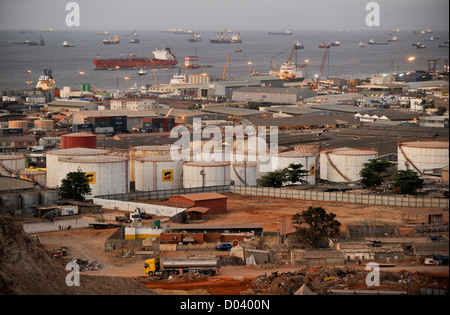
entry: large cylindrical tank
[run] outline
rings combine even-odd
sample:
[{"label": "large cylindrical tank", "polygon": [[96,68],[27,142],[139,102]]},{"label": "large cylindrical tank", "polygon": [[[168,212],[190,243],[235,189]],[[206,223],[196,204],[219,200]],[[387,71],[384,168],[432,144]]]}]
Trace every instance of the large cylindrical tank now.
[{"label": "large cylindrical tank", "polygon": [[335,183],[344,182],[357,182],[360,178],[360,171],[364,168],[363,164],[367,162],[371,159],[375,159],[379,156],[377,151],[356,149],[354,148],[343,147],[343,148],[324,150],[320,152],[320,179]]},{"label": "large cylindrical tank", "polygon": [[274,156],[277,160],[277,169],[283,169],[289,167],[290,164],[299,164],[303,165],[303,169],[309,173],[304,179],[309,183],[307,184],[315,185],[317,155],[313,152],[291,151],[287,151]]},{"label": "large cylindrical tank", "polygon": [[52,120],[48,120],[38,119],[34,121],[34,127],[39,129],[48,130],[53,130],[54,128],[54,121]]},{"label": "large cylindrical tank", "polygon": [[9,121],[8,124],[8,128],[22,128],[24,130],[28,130],[28,121],[19,120],[15,120],[13,121]]},{"label": "large cylindrical tank", "polygon": [[404,170],[411,169],[421,174],[433,171],[431,170],[440,169],[449,165],[449,141],[437,141],[433,140],[431,141],[418,141],[400,142],[398,145],[398,170]]},{"label": "large cylindrical tank", "polygon": [[28,180],[37,183],[43,187],[46,187],[46,173],[45,171],[31,170],[23,170],[19,172],[19,177],[22,179]]},{"label": "large cylindrical tank", "polygon": [[135,161],[137,158],[150,157],[170,157],[170,145],[150,145],[146,146],[140,146],[134,147],[129,151],[130,163],[130,182],[136,182],[135,173],[136,175],[135,166]]},{"label": "large cylindrical tank", "polygon": [[192,268],[199,267],[215,267],[219,264],[218,263],[216,259],[191,259],[193,260],[187,259],[182,259],[178,260],[172,259],[165,259],[162,264],[164,268],[175,268],[194,267]]},{"label": "large cylindrical tank", "polygon": [[39,192],[27,192],[25,193],[20,193],[20,198],[21,210],[27,213],[32,212],[30,211],[34,208],[32,207],[35,206],[39,205]]},{"label": "large cylindrical tank", "polygon": [[10,176],[26,168],[26,159],[24,155],[20,154],[0,154],[0,175]]},{"label": "large cylindrical tank", "polygon": [[59,157],[57,163],[57,171],[58,177],[62,179],[65,178],[68,173],[80,171],[85,173],[88,176],[91,189],[91,193],[85,197],[90,198],[100,195],[117,194],[128,193],[130,185],[129,178],[129,159],[124,157],[120,157],[101,155],[92,155],[90,156],[85,156]]},{"label": "large cylindrical tank", "polygon": [[183,162],[183,187],[186,188],[213,186],[230,185],[230,162]]},{"label": "large cylindrical tank", "polygon": [[4,194],[0,196],[2,203],[2,213],[14,213],[14,211],[19,210],[20,210],[20,207],[19,194]]},{"label": "large cylindrical tank", "polygon": [[106,155],[108,151],[104,150],[85,148],[72,148],[70,149],[65,149],[48,151],[46,154],[47,178],[47,187],[51,188],[55,188],[61,184],[61,180],[66,176],[66,174],[62,174],[59,168],[58,158],[63,157],[75,157],[79,156],[82,157],[86,157],[100,155]]},{"label": "large cylindrical tank", "polygon": [[181,186],[183,167],[183,161],[174,161],[169,157],[147,156],[149,157],[140,157],[135,160],[135,189],[139,191],[148,191],[172,189],[179,189]]},{"label": "large cylindrical tank", "polygon": [[234,185],[239,186],[257,186],[258,170],[256,162],[247,162],[235,162],[231,164],[230,174],[230,178],[234,183]]},{"label": "large cylindrical tank", "polygon": [[73,133],[71,134],[66,134],[61,136],[61,149],[80,148],[89,148],[93,149],[97,148],[97,135],[93,134],[83,133]]},{"label": "large cylindrical tank", "polygon": [[53,205],[57,204],[59,196],[59,194],[57,190],[42,190],[44,191],[40,191],[40,204],[43,205]]}]

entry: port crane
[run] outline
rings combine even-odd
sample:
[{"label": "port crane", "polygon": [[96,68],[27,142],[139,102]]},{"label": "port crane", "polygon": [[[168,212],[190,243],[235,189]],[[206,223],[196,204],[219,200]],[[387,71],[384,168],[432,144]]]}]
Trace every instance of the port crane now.
[{"label": "port crane", "polygon": [[321,77],[323,72],[324,66],[327,59],[328,53],[330,46],[329,44],[325,49],[326,49],[323,57],[321,66],[319,74],[317,80],[317,82],[320,82]]},{"label": "port crane", "polygon": [[222,79],[223,81],[224,79],[228,65],[230,58],[230,54],[228,54],[228,55],[225,67],[223,72]]},{"label": "port crane", "polygon": [[[288,59],[280,68],[280,70],[278,70],[273,60],[275,56],[270,58],[270,62],[271,62],[273,68],[272,75],[273,75],[285,80],[288,79],[295,79],[296,77],[294,67],[298,66],[292,64],[292,59],[294,55],[296,48],[293,44],[290,55]],[[278,55],[285,53],[283,52]]]},{"label": "port crane", "polygon": [[154,79],[157,86],[157,114],[159,117],[159,112],[160,96],[160,84],[153,72],[151,68],[149,68],[151,74],[153,78]]}]

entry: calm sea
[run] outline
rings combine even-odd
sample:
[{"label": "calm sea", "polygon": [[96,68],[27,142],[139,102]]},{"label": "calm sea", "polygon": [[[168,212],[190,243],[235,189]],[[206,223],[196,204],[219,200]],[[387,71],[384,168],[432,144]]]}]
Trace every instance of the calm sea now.
[{"label": "calm sea", "polygon": [[[401,29],[399,33],[388,34],[390,29],[367,28],[359,30],[294,30],[291,36],[270,35],[265,31],[240,31],[243,43],[228,45],[211,44],[209,40],[215,36],[215,30],[195,30],[202,34],[202,42],[188,43],[188,35],[180,35],[155,31],[137,31],[141,44],[130,44],[132,30],[109,31],[111,36],[94,35],[99,30],[91,31],[73,29],[70,33],[59,30],[51,32],[43,32],[36,30],[32,33],[21,33],[17,31],[0,31],[0,89],[25,89],[34,87],[44,67],[51,68],[58,87],[69,86],[78,90],[83,83],[89,83],[99,89],[116,90],[118,81],[120,89],[132,86],[136,81],[138,86],[156,84],[150,73],[146,76],[139,76],[137,70],[102,71],[94,70],[93,60],[99,55],[103,58],[119,57],[123,55],[152,56],[152,50],[162,47],[170,48],[177,57],[181,66],[184,62],[184,56],[199,55],[199,63],[213,66],[201,70],[218,78],[222,76],[229,53],[230,57],[225,78],[235,78],[248,74],[249,70],[267,74],[272,68],[270,57],[278,67],[289,58],[292,46],[295,41],[301,41],[306,48],[295,53],[293,59],[299,63],[309,60],[307,80],[319,73],[325,50],[317,47],[322,42],[341,41],[341,46],[330,48],[323,72],[322,77],[331,76],[368,78],[371,74],[403,71],[426,70],[428,66],[427,59],[438,59],[437,69],[442,69],[448,59],[449,48],[440,48],[438,44],[443,44],[449,37],[449,29],[433,29],[433,33],[417,36],[412,31],[421,29]],[[155,75],[161,84],[169,82],[171,77],[179,71],[186,74],[185,70],[175,69],[154,70]],[[12,43],[28,40],[38,41],[41,35],[45,41],[45,46],[29,46]],[[398,41],[387,45],[367,45],[368,41],[372,38],[379,42],[385,42],[394,35],[398,36]],[[121,40],[119,45],[103,45],[102,40],[118,34]],[[416,42],[424,43],[427,47],[423,49],[417,49],[411,45]],[[64,48],[62,45],[65,38],[76,47]],[[432,41],[427,40],[432,35],[441,37]],[[360,40],[366,44],[364,48],[357,47]],[[414,61],[407,61],[410,56],[416,57]],[[190,73],[197,73],[199,70],[190,70]],[[252,62],[250,70],[248,62]],[[242,51],[236,52],[239,47]]]}]

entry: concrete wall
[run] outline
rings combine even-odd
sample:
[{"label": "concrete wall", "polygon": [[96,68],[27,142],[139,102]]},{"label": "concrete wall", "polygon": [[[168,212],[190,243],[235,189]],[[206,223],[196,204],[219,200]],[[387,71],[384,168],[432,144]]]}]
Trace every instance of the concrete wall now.
[{"label": "concrete wall", "polygon": [[104,209],[116,209],[121,211],[134,212],[139,208],[142,211],[149,214],[154,214],[160,216],[171,217],[177,214],[186,210],[188,208],[180,207],[178,208],[151,204],[145,203],[141,203],[130,201],[109,200],[107,199],[94,198],[93,203],[97,205],[101,205]]},{"label": "concrete wall", "polygon": [[327,192],[308,190],[282,189],[278,188],[262,187],[230,186],[230,192],[243,195],[271,197],[320,201],[327,201],[351,203],[374,205],[380,205],[406,207],[428,207],[449,208],[449,200],[445,198],[419,197],[410,196],[394,195],[362,194],[349,192]]}]

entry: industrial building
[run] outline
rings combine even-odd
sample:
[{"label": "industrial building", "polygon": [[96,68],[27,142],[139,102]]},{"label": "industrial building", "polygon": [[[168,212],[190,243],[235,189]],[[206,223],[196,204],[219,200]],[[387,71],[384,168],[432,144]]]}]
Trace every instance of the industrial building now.
[{"label": "industrial building", "polygon": [[169,202],[174,204],[192,207],[199,207],[208,209],[207,214],[226,213],[227,209],[227,197],[224,195],[216,193],[196,193],[198,194],[193,194],[173,196],[169,197]]},{"label": "industrial building", "polygon": [[303,88],[281,87],[277,88],[273,87],[243,87],[233,91],[232,100],[236,102],[262,103],[279,104],[295,104],[298,102],[317,95],[318,93],[308,88]]}]

